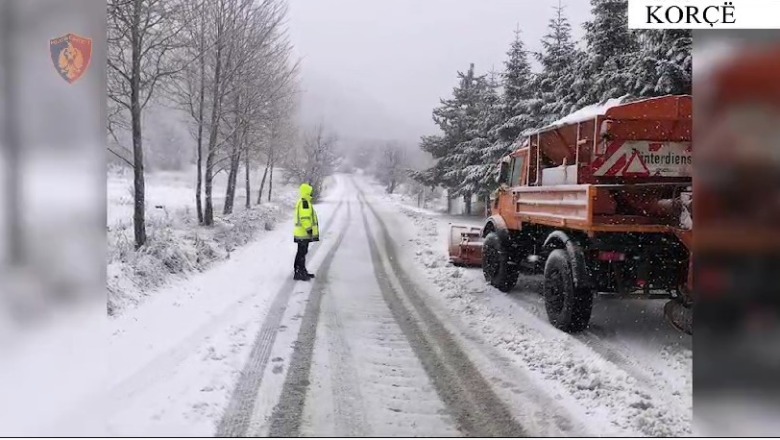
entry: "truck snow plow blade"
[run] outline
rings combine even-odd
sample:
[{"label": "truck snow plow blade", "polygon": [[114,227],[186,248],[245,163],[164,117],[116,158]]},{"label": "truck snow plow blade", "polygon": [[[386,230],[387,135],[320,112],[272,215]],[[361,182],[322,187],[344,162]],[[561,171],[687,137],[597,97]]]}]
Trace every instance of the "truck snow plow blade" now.
[{"label": "truck snow plow blade", "polygon": [[481,228],[472,226],[452,225],[450,232],[448,252],[449,252],[449,259],[452,264],[460,266],[473,266],[477,267],[481,266],[482,258],[482,248],[483,240],[481,236]]}]

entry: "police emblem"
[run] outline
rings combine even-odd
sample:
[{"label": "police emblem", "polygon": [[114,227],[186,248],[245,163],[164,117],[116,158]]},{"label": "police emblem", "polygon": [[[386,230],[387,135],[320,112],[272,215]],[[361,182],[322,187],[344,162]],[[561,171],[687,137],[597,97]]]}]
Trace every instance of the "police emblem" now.
[{"label": "police emblem", "polygon": [[55,68],[59,75],[66,81],[71,84],[81,78],[89,66],[92,53],[92,40],[88,38],[69,33],[69,34],[50,40],[50,55]]}]

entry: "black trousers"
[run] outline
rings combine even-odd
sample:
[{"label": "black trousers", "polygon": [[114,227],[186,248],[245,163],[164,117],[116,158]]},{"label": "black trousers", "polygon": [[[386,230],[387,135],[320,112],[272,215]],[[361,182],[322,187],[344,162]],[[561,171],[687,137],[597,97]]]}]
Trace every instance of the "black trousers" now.
[{"label": "black trousers", "polygon": [[308,252],[309,242],[307,241],[302,241],[297,243],[298,247],[297,252],[295,257],[294,268],[295,272],[306,272],[306,256]]}]

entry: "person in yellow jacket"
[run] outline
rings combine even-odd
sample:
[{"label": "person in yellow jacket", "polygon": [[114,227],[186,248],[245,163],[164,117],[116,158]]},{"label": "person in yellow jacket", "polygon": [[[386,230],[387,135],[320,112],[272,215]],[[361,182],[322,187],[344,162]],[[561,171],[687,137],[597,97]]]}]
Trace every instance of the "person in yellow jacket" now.
[{"label": "person in yellow jacket", "polygon": [[300,198],[297,203],[295,209],[295,215],[294,240],[298,246],[294,264],[294,280],[307,281],[315,277],[306,268],[306,256],[308,252],[309,243],[319,241],[319,236],[318,219],[312,203],[312,197],[313,187],[304,182],[300,187]]}]

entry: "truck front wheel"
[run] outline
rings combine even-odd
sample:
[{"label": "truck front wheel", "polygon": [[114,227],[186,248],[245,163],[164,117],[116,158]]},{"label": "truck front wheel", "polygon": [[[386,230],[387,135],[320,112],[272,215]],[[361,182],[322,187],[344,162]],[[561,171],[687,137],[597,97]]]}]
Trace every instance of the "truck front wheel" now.
[{"label": "truck front wheel", "polygon": [[566,332],[579,332],[586,328],[590,319],[592,308],[593,294],[589,289],[577,288],[574,283],[571,263],[566,252],[560,248],[552,251],[547,259],[544,272],[544,294],[545,306],[549,320],[554,327]]},{"label": "truck front wheel", "polygon": [[486,281],[491,285],[503,292],[509,292],[516,285],[520,270],[519,266],[512,257],[510,243],[495,232],[491,232],[486,237],[483,244],[483,271]]}]

